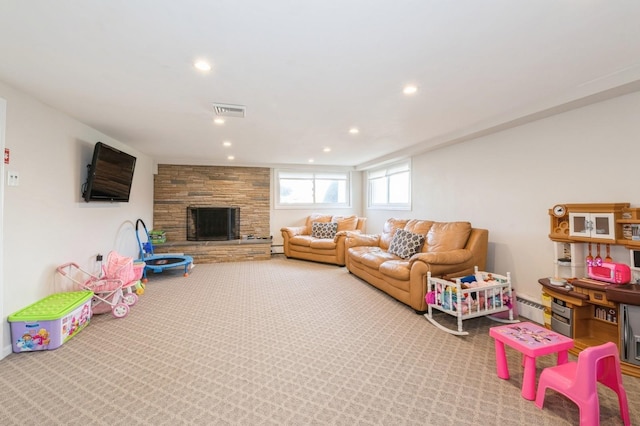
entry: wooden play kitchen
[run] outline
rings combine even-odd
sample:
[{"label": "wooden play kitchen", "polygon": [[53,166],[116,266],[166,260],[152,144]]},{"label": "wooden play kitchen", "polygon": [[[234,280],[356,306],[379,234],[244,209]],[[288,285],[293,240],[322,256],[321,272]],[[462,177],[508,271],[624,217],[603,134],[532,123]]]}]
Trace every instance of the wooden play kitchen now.
[{"label": "wooden play kitchen", "polygon": [[570,352],[576,355],[585,348],[602,344],[610,341],[616,343],[620,351],[622,373],[640,378],[640,283],[634,283],[640,276],[640,208],[631,208],[629,203],[594,203],[590,204],[559,204],[549,209],[550,225],[549,237],[554,244],[554,276],[540,279],[545,307],[545,326],[574,340],[574,345]]}]

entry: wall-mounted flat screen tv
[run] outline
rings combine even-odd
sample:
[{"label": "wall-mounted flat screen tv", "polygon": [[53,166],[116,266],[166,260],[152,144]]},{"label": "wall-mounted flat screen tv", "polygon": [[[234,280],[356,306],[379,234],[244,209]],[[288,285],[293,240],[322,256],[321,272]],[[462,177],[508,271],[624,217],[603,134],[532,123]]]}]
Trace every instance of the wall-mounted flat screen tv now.
[{"label": "wall-mounted flat screen tv", "polygon": [[107,145],[99,141],[95,146],[92,161],[88,166],[88,173],[87,180],[83,189],[83,197],[86,202],[95,201],[128,202],[135,168],[136,158],[128,154]]}]

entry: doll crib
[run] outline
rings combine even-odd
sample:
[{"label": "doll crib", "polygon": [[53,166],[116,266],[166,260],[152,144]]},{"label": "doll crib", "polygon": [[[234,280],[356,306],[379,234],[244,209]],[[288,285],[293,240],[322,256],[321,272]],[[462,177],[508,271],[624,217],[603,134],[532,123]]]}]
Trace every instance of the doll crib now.
[{"label": "doll crib", "polygon": [[[507,323],[519,322],[514,316],[512,303],[515,303],[512,293],[510,273],[503,275],[481,271],[476,267],[473,275],[459,278],[452,281],[432,277],[429,271],[427,279],[427,293],[425,299],[429,308],[424,315],[433,325],[442,330],[455,335],[468,335],[469,333],[463,330],[463,320],[484,316],[486,316],[495,321]],[[457,329],[449,328],[443,325],[433,316],[434,310],[443,312],[457,318]],[[508,319],[497,318],[491,315],[508,311]]]}]

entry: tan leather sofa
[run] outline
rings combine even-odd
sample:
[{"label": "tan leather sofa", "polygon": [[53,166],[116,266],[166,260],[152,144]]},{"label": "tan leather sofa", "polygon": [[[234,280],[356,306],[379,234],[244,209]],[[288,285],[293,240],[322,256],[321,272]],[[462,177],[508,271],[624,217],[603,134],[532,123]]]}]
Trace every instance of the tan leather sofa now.
[{"label": "tan leather sofa", "polygon": [[[314,214],[307,217],[306,222],[304,226],[291,227],[283,227],[281,230],[283,238],[283,247],[285,256],[289,258],[294,258],[319,262],[334,264],[341,266],[345,266],[345,240],[348,235],[364,233],[366,218],[354,216],[347,217],[328,215]],[[319,238],[313,236],[313,222],[320,223],[337,223],[337,229],[334,237],[330,238]]]},{"label": "tan leather sofa", "polygon": [[[481,270],[485,269],[488,244],[488,230],[472,228],[470,222],[438,222],[423,220],[389,219],[384,225],[381,235],[353,235],[346,238],[346,266],[351,273],[357,276],[420,313],[426,311],[425,295],[427,290],[427,271],[436,277],[456,277],[472,274],[476,265]],[[405,258],[389,252],[395,233],[399,230],[404,230],[414,234],[425,236],[425,241],[418,253]]]}]

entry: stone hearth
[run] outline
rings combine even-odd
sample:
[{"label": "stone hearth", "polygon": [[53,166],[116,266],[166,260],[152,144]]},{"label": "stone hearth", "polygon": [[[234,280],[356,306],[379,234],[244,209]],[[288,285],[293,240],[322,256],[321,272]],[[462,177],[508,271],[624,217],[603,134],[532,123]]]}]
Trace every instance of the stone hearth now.
[{"label": "stone hearth", "polygon": [[200,263],[214,263],[234,261],[259,260],[266,260],[271,258],[271,239],[245,239],[222,241],[192,241],[170,242],[154,245],[154,253],[158,254],[177,253],[183,253],[193,257],[195,264]]}]

